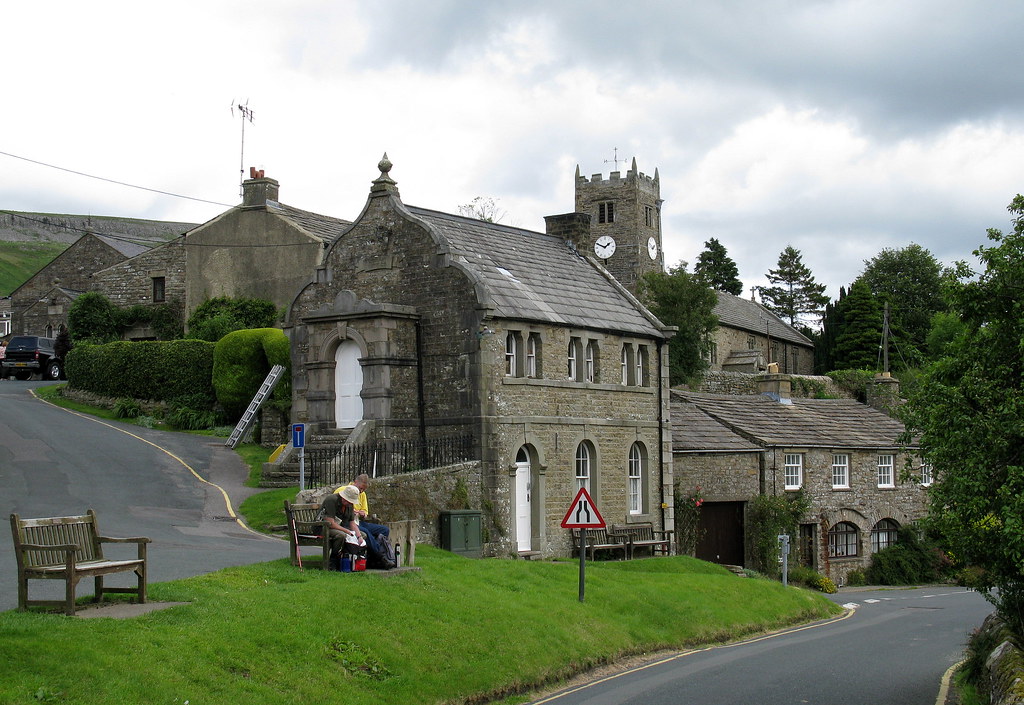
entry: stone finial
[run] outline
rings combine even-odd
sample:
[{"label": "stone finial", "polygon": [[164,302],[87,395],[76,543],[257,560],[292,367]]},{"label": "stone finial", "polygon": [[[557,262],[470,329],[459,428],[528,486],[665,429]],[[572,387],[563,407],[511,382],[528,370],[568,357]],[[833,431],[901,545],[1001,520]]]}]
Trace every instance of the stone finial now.
[{"label": "stone finial", "polygon": [[386,152],[378,164],[380,172],[380,176],[372,182],[371,194],[388,193],[393,193],[397,195],[398,191],[396,182],[388,175],[393,165]]}]

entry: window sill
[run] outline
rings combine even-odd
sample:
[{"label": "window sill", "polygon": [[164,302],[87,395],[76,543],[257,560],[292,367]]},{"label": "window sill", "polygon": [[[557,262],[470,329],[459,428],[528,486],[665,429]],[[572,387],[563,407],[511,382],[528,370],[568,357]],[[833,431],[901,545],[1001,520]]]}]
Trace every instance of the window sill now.
[{"label": "window sill", "polygon": [[603,391],[628,392],[648,394],[654,394],[657,388],[653,387],[626,386],[619,384],[609,384],[577,381],[565,379],[560,380],[539,378],[503,376],[502,384],[515,386],[520,385],[544,387],[584,389]]},{"label": "window sill", "polygon": [[838,492],[851,492],[852,488],[848,486],[833,486],[831,491]]}]

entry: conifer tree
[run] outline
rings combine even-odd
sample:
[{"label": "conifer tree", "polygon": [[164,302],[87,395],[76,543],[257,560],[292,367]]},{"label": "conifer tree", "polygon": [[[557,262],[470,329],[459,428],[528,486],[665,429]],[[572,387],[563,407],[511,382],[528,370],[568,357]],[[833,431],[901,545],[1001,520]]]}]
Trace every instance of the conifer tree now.
[{"label": "conifer tree", "polygon": [[705,244],[705,250],[698,256],[694,269],[694,276],[712,289],[729,293],[737,296],[742,294],[743,286],[738,277],[738,267],[728,254],[726,248],[715,238],[710,238]]},{"label": "conifer tree", "polygon": [[876,370],[879,356],[879,345],[882,334],[882,311],[879,303],[864,280],[857,280],[851,287],[848,294],[837,307],[843,323],[836,336],[832,364],[834,369],[855,369]]},{"label": "conifer tree", "polygon": [[777,269],[769,270],[766,276],[772,287],[758,287],[764,306],[786,320],[792,325],[796,325],[800,316],[809,316],[820,317],[829,299],[824,293],[825,285],[817,283],[812,273],[803,263],[800,251],[788,245],[780,254],[777,265]]}]

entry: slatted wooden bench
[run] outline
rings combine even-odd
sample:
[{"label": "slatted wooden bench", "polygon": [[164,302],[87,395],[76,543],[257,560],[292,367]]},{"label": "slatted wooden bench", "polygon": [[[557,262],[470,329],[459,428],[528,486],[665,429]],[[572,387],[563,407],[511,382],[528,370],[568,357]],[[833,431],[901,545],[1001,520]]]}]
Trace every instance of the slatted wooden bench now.
[{"label": "slatted wooden bench", "polygon": [[[285,500],[284,505],[287,522],[286,530],[289,538],[291,565],[299,565],[299,548],[305,546],[313,546],[320,547],[322,552],[322,559],[321,568],[326,570],[329,566],[330,550],[330,540],[328,530],[328,523],[322,519],[318,519],[320,512],[320,504],[293,504]],[[293,520],[295,528],[294,533],[292,529]]]},{"label": "slatted wooden bench", "polygon": [[[63,606],[66,615],[75,615],[75,595],[78,582],[84,578],[93,577],[95,581],[94,601],[101,602],[105,593],[129,593],[137,595],[138,603],[146,603],[147,556],[146,549],[150,539],[142,537],[122,538],[105,537],[99,534],[94,510],[90,509],[86,515],[78,516],[22,519],[16,513],[10,516],[18,573],[18,609],[24,612],[30,605]],[[31,579],[58,579],[66,581],[65,600],[29,600],[28,585]],[[102,545],[109,543],[134,543],[138,545],[137,559],[117,560],[103,558]],[[137,577],[138,587],[103,587],[103,576],[119,572],[134,572]]]},{"label": "slatted wooden bench", "polygon": [[587,530],[577,529],[571,529],[574,548],[574,552],[577,556],[581,545],[583,531],[587,532],[587,548],[590,560],[595,560],[595,553],[599,550],[609,550],[613,552],[621,550],[623,559],[628,557],[629,540],[627,536],[613,530],[592,528]]},{"label": "slatted wooden bench", "polygon": [[651,548],[652,555],[659,553],[666,555],[670,555],[673,530],[655,530],[652,522],[640,522],[628,524],[612,524],[612,530],[616,533],[627,536],[629,548],[629,557],[633,558],[637,549]]}]

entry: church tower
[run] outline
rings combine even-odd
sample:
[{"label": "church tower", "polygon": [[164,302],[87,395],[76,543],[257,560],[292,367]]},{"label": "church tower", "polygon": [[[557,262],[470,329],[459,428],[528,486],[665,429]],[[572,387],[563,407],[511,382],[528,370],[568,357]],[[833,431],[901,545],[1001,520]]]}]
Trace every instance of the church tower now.
[{"label": "church tower", "polygon": [[624,179],[618,171],[613,171],[607,180],[599,173],[589,179],[580,175],[579,165],[576,170],[575,212],[590,214],[590,252],[599,258],[607,269],[632,293],[636,294],[638,280],[645,272],[664,272],[664,257],[662,247],[660,180],[657,168],[653,177],[638,172],[635,156]]}]

